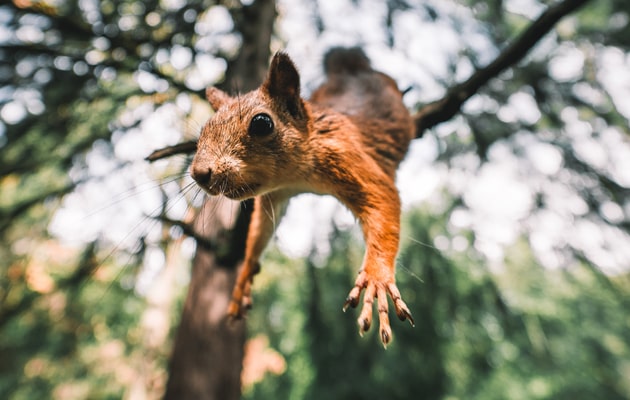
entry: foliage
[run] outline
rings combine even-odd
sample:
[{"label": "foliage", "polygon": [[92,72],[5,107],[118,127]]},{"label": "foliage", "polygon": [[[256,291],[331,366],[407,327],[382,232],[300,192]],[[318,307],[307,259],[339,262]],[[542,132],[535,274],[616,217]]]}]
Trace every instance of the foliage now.
[{"label": "foliage", "polygon": [[[19,264],[13,266],[11,293],[21,294],[28,299],[28,308],[20,311],[20,317],[5,322],[0,346],[2,351],[0,391],[17,399],[47,398],[51,393],[54,397],[75,398],[86,397],[119,398],[123,388],[117,383],[116,374],[124,374],[129,381],[133,374],[121,368],[129,362],[128,355],[138,343],[137,332],[128,328],[136,325],[143,302],[117,284],[110,287],[112,276],[116,274],[114,266],[106,266],[85,285],[77,285],[76,278],[64,262],[70,258],[68,254],[62,259],[55,259],[55,251],[50,251],[51,258],[45,260],[29,259],[25,277],[19,276]],[[5,308],[12,305],[4,303]],[[43,252],[51,249],[39,249]]]},{"label": "foliage", "polygon": [[416,328],[394,322],[394,342],[385,350],[381,349],[374,330],[361,339],[356,333],[356,312],[341,313],[340,306],[353,278],[350,270],[361,262],[360,246],[349,232],[336,232],[331,253],[321,267],[311,258],[300,265],[272,256],[267,257],[263,276],[256,281],[257,303],[250,321],[251,335],[268,335],[270,347],[279,351],[290,367],[283,375],[271,375],[245,392],[245,398],[307,398],[354,399],[400,398],[531,399],[590,399],[596,397],[623,399],[630,397],[630,388],[627,384],[630,320],[621,317],[627,308],[628,288],[627,276],[612,282],[583,263],[561,270],[549,270],[538,264],[523,239],[511,250],[503,270],[490,273],[475,248],[438,250],[432,244],[432,237],[446,234],[447,221],[425,211],[413,211],[405,218],[407,239],[399,261],[398,279],[401,291],[417,319]]}]

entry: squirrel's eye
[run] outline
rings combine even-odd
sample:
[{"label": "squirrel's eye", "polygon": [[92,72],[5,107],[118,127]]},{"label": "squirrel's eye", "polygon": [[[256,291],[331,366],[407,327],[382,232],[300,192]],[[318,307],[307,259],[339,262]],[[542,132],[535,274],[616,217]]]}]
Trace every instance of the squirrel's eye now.
[{"label": "squirrel's eye", "polygon": [[249,126],[248,133],[253,136],[265,136],[270,134],[273,132],[274,126],[273,120],[271,118],[268,114],[261,113],[254,116],[251,121]]}]

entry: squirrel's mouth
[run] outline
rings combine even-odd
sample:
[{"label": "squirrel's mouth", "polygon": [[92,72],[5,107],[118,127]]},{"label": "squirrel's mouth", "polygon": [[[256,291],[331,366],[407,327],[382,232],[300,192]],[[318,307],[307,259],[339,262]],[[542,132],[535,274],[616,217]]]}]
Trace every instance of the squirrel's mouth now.
[{"label": "squirrel's mouth", "polygon": [[246,182],[242,179],[236,180],[223,176],[217,176],[208,184],[199,184],[210,196],[223,196],[233,200],[244,200],[255,197],[258,193],[262,185],[258,183]]},{"label": "squirrel's mouth", "polygon": [[257,189],[261,186],[257,184],[248,184],[246,185],[242,185],[237,187],[229,188],[224,188],[219,194],[220,194],[230,199],[235,200],[244,200],[255,197],[257,193]]}]

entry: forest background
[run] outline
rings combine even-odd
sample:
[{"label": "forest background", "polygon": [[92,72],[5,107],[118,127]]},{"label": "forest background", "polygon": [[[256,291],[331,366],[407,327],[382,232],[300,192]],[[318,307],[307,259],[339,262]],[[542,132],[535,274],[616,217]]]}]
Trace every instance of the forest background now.
[{"label": "forest background", "polygon": [[[617,399],[630,399],[630,128],[630,11],[625,0],[596,1],[471,0],[235,1],[14,0],[0,7],[0,397],[9,399],[88,398],[233,398]],[[204,87],[216,84],[231,92],[252,90],[263,78],[272,52],[286,50],[300,68],[305,96],[322,81],[321,59],[326,49],[339,45],[362,45],[376,68],[392,75],[406,92],[405,101],[418,120],[419,135],[398,175],[404,205],[402,242],[397,271],[398,284],[417,322],[415,329],[393,321],[394,343],[383,351],[374,332],[358,337],[354,311],[343,314],[340,308],[362,260],[361,233],[349,214],[332,199],[306,195],[293,202],[254,284],[255,307],[245,323],[228,325],[223,314],[252,206],[206,198],[192,183],[186,169],[201,125],[213,113],[203,98]],[[151,163],[144,158],[160,148],[176,155],[158,154]]]}]

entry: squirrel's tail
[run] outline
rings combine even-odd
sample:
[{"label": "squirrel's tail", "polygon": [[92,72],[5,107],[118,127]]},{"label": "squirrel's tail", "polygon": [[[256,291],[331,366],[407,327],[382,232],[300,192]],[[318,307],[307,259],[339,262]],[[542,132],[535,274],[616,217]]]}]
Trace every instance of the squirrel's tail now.
[{"label": "squirrel's tail", "polygon": [[354,47],[348,48],[336,47],[331,49],[324,55],[324,70],[327,75],[336,74],[355,74],[362,71],[371,71],[370,61],[363,51],[360,47]]}]

